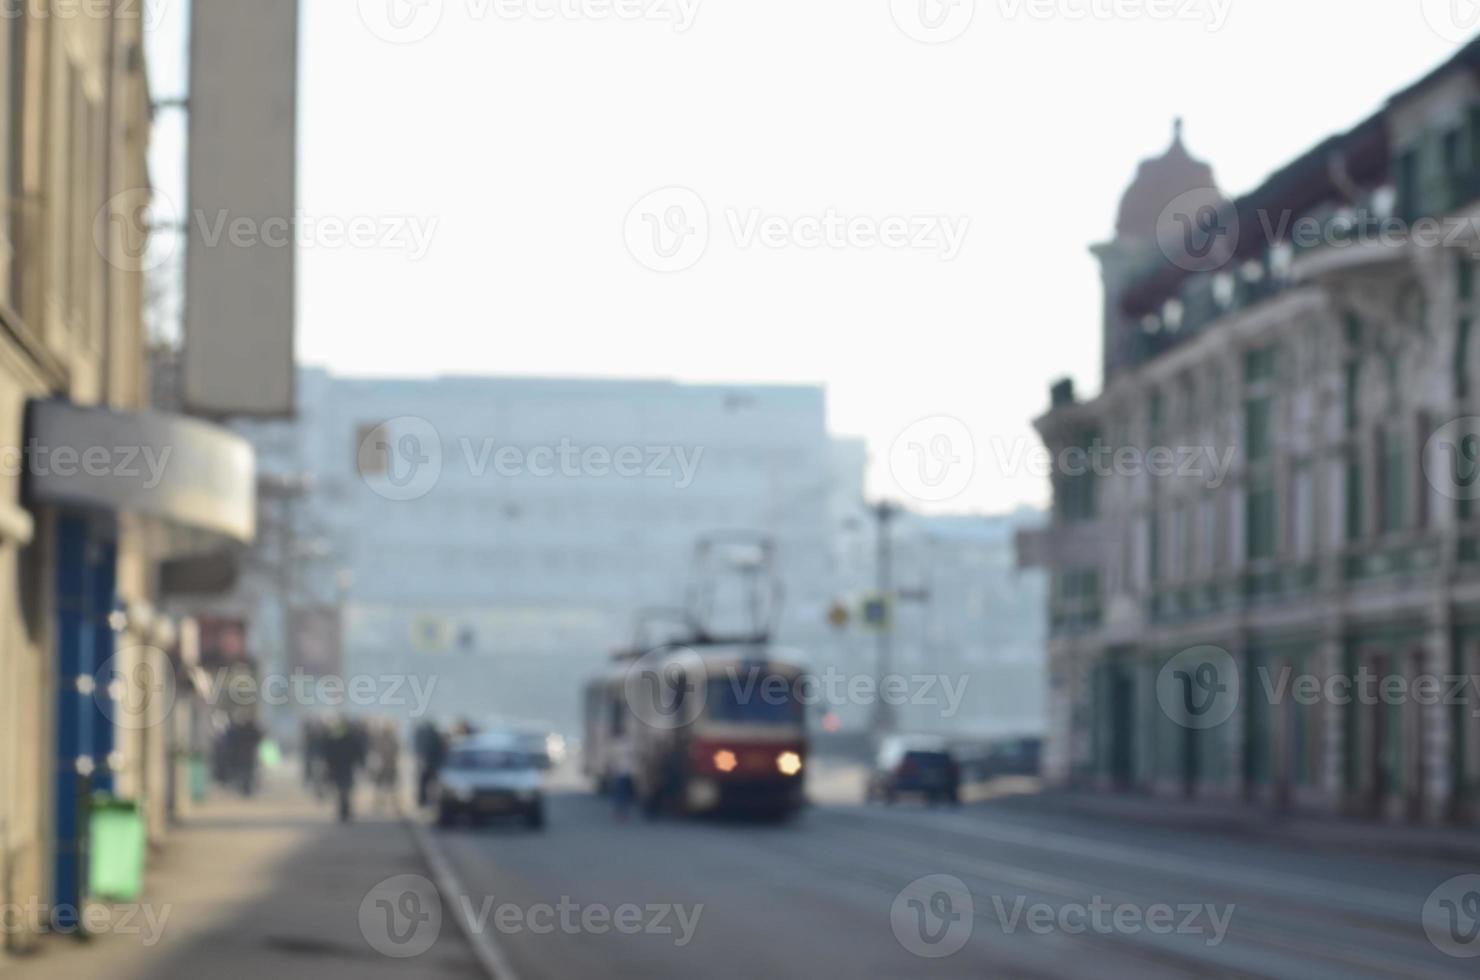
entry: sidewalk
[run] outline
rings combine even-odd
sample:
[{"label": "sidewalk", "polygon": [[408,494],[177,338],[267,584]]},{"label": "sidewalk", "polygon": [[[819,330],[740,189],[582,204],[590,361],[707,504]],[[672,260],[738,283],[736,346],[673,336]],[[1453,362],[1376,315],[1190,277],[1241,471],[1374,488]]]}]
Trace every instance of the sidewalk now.
[{"label": "sidewalk", "polygon": [[218,794],[172,835],[166,849],[152,859],[142,908],[114,908],[107,932],[86,942],[66,937],[47,937],[35,955],[7,962],[0,970],[5,980],[103,980],[315,980],[401,978],[485,978],[451,916],[441,916],[439,899],[409,828],[396,815],[369,815],[367,793],[359,810],[362,820],[343,827],[335,823],[332,804],[315,802],[299,789],[294,768],[285,765],[267,778],[263,791],[251,801]]},{"label": "sidewalk", "polygon": [[1255,838],[1299,846],[1369,852],[1383,856],[1446,862],[1480,862],[1480,830],[1457,827],[1409,825],[1341,816],[1322,817],[1298,814],[1280,814],[1261,807],[1236,803],[1220,804],[1094,792],[1056,789],[1013,802],[1021,806],[1043,806],[1102,819],[1130,822],[1142,826]]}]

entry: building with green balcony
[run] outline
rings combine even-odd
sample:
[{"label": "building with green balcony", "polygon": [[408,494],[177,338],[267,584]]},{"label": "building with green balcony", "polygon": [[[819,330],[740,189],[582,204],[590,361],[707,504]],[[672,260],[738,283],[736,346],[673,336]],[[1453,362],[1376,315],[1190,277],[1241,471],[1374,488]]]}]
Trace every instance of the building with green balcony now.
[{"label": "building with green balcony", "polygon": [[1036,427],[1054,459],[1052,526],[1020,540],[1021,561],[1050,570],[1050,781],[1083,787],[1426,822],[1480,819],[1480,503],[1480,364],[1472,337],[1480,312],[1480,48],[1477,41],[1348,132],[1328,138],[1243,197],[1228,199],[1177,134],[1168,152],[1144,164],[1122,202],[1113,239],[1094,248],[1105,284],[1103,389],[1088,400],[1061,382]]}]

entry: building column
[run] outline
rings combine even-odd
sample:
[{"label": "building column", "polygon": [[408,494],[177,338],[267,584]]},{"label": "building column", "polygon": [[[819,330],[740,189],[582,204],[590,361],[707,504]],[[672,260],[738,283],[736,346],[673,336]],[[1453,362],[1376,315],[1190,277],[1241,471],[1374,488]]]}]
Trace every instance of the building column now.
[{"label": "building column", "polygon": [[1437,823],[1459,819],[1456,764],[1460,757],[1458,737],[1462,737],[1463,714],[1465,705],[1448,703],[1452,677],[1461,674],[1448,600],[1436,603],[1424,643],[1419,669],[1430,677],[1438,679],[1438,704],[1416,704],[1415,708],[1419,713],[1418,752],[1423,778],[1420,790],[1423,817],[1426,822]]},{"label": "building column", "polygon": [[[1318,781],[1326,802],[1335,813],[1346,805],[1348,754],[1354,750],[1347,742],[1347,714],[1349,707],[1332,703],[1323,697],[1320,702],[1319,723],[1321,727],[1321,761]],[[1321,681],[1323,691],[1330,690],[1331,681],[1345,671],[1345,643],[1338,629],[1326,633],[1318,643],[1313,663],[1313,669]]]}]

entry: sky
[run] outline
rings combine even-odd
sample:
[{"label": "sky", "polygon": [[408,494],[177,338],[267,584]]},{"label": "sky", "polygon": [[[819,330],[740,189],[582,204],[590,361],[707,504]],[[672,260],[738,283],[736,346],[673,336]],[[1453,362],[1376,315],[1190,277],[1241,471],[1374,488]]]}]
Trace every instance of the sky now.
[{"label": "sky", "polygon": [[[940,512],[998,512],[1047,502],[1047,482],[1022,461],[1053,381],[1068,376],[1088,395],[1099,389],[1100,280],[1088,246],[1109,238],[1117,205],[1140,160],[1163,152],[1180,115],[1189,151],[1212,164],[1223,191],[1240,194],[1327,135],[1349,127],[1457,50],[1468,0],[515,0],[302,0],[299,208],[298,360],[350,376],[525,375],[825,384],[832,432],[869,442],[869,492]],[[183,0],[154,0],[151,70],[156,99],[183,92]],[[180,197],[183,116],[160,113],[152,162],[156,186]],[[947,485],[915,479],[913,463],[935,455],[966,464]],[[362,229],[354,246],[321,231],[337,221]]]}]

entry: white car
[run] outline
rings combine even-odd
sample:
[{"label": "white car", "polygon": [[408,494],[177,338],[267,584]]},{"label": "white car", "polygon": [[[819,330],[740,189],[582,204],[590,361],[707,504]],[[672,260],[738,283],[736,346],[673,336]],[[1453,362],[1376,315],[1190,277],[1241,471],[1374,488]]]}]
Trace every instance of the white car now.
[{"label": "white car", "polygon": [[476,823],[492,817],[515,816],[532,828],[543,828],[545,821],[545,782],[548,765],[542,754],[529,751],[526,738],[510,733],[490,733],[471,736],[453,742],[436,782],[434,797],[439,825],[448,826],[465,817]]}]

